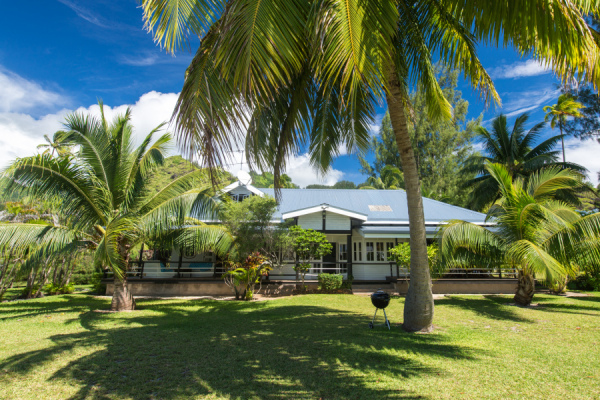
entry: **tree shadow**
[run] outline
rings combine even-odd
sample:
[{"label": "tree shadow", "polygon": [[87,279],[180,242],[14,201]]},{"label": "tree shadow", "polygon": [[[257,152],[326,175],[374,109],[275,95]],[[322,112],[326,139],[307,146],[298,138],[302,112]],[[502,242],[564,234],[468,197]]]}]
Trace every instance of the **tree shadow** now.
[{"label": "tree shadow", "polygon": [[107,305],[105,300],[89,296],[75,295],[61,295],[48,297],[41,299],[26,299],[2,303],[0,310],[0,321],[7,320],[34,317],[40,315],[44,315],[70,312],[85,312],[97,309],[106,309]]},{"label": "tree shadow", "polygon": [[[193,301],[186,300],[180,303],[151,304],[140,300],[140,306],[154,314],[102,314],[91,312],[81,314],[78,319],[86,331],[52,336],[53,345],[45,349],[17,354],[2,362],[0,368],[23,375],[40,366],[75,350],[100,346],[102,349],[76,359],[57,371],[50,379],[67,381],[80,388],[72,399],[106,399],[115,395],[126,398],[183,398],[213,395],[225,397],[278,399],[289,398],[414,398],[418,396],[402,388],[406,378],[426,375],[445,374],[443,370],[430,367],[418,361],[418,355],[431,355],[453,359],[475,359],[473,352],[468,348],[448,344],[443,335],[413,335],[399,330],[368,330],[368,317],[362,314],[314,306],[288,306],[266,307],[264,303]],[[382,376],[393,379],[393,384],[379,385],[377,379]],[[118,328],[110,320],[118,320]]]},{"label": "tree shadow", "polygon": [[452,307],[459,307],[463,309],[471,311],[483,317],[496,320],[507,320],[525,323],[533,323],[534,320],[519,315],[514,308],[509,306],[512,302],[512,298],[508,298],[503,296],[490,295],[486,295],[474,297],[459,297],[447,295],[444,298],[435,300],[435,305],[444,305]]}]

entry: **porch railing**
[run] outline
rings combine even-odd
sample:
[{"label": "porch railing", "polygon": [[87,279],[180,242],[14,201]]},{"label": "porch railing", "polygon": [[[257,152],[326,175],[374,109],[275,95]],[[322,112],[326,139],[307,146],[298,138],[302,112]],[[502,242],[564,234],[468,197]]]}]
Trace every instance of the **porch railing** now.
[{"label": "porch railing", "polygon": [[[517,273],[516,269],[488,268],[451,268],[435,278],[464,279],[500,279],[507,278],[511,279],[517,277]],[[390,270],[390,277],[405,280],[409,279],[409,272],[406,268],[401,268],[394,262],[389,262]]]}]

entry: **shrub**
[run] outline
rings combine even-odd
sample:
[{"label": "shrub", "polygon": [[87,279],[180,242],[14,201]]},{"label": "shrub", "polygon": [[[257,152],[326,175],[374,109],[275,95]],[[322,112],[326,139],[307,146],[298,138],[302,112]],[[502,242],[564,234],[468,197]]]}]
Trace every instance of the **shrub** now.
[{"label": "shrub", "polygon": [[318,275],[319,290],[337,290],[342,288],[343,278],[342,274],[334,274],[322,273]]},{"label": "shrub", "polygon": [[351,290],[352,288],[353,281],[353,277],[352,275],[348,275],[347,280],[343,281],[341,288],[343,289],[347,289]]},{"label": "shrub", "polygon": [[106,291],[106,286],[102,281],[104,275],[102,272],[98,272],[93,274],[90,283],[92,286],[93,292],[99,295],[105,295]]},{"label": "shrub", "polygon": [[70,283],[66,285],[62,286],[56,285],[51,283],[44,286],[43,291],[48,294],[50,295],[63,294],[68,294],[73,293],[75,288],[75,284],[74,283]]},{"label": "shrub", "polygon": [[568,283],[567,287],[573,290],[596,291],[600,291],[600,276],[594,276],[587,273],[583,273],[585,274],[580,275],[574,280]]}]

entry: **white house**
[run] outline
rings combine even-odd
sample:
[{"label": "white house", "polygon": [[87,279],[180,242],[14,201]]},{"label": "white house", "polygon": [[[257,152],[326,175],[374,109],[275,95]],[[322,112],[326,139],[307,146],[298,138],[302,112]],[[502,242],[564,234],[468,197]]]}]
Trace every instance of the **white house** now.
[{"label": "white house", "polygon": [[[306,279],[314,279],[319,272],[335,272],[353,276],[355,281],[382,282],[394,277],[403,276],[405,272],[391,262],[387,251],[398,243],[409,240],[409,226],[406,193],[402,190],[313,189],[281,189],[281,199],[272,223],[279,223],[291,219],[298,225],[325,233],[333,248],[332,253],[314,265]],[[219,262],[213,254],[181,254],[175,249],[169,263],[155,261],[144,263],[141,277],[153,279],[178,278],[209,278],[219,276]],[[476,212],[430,199],[423,198],[427,238],[433,240],[439,228],[448,220],[459,219],[485,225],[485,214]],[[238,202],[252,195],[275,197],[274,189],[256,188],[239,180],[222,190]],[[295,280],[294,265],[290,264],[271,272],[270,280]]]}]

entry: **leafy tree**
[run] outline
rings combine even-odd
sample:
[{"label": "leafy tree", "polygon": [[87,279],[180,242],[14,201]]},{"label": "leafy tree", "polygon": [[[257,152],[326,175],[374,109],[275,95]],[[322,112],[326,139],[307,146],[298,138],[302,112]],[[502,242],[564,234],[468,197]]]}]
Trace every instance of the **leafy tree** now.
[{"label": "leafy tree", "polygon": [[[440,67],[439,80],[444,96],[453,107],[453,118],[448,120],[430,118],[426,100],[426,89],[420,86],[410,97],[414,115],[409,122],[409,132],[418,166],[420,180],[429,197],[439,199],[443,198],[452,204],[464,206],[466,198],[462,184],[474,175],[460,173],[463,163],[473,152],[471,142],[480,119],[467,121],[468,103],[457,89],[459,72]],[[379,134],[371,139],[370,147],[376,157],[371,165],[363,158],[359,158],[363,173],[369,175],[366,188],[384,189],[393,186],[404,188],[404,176],[396,183],[386,184],[386,169],[394,168],[400,172],[402,168],[400,156],[388,112],[382,120]]]},{"label": "leafy tree", "polygon": [[558,125],[560,130],[560,134],[562,145],[562,153],[563,163],[566,163],[564,140],[563,127],[569,117],[576,118],[583,117],[580,111],[583,107],[583,105],[575,100],[570,96],[566,94],[561,94],[558,99],[558,102],[552,106],[545,106],[543,109],[546,114],[545,119],[546,121],[550,120],[552,130]]},{"label": "leafy tree", "polygon": [[441,233],[442,259],[446,267],[497,267],[516,268],[518,272],[518,285],[514,300],[519,305],[530,305],[535,287],[534,276],[549,283],[556,282],[575,272],[577,268],[600,262],[600,212],[582,218],[571,205],[556,199],[556,194],[561,190],[572,190],[581,185],[581,176],[569,170],[556,167],[548,167],[534,173],[526,183],[521,179],[514,181],[509,171],[504,165],[488,163],[485,167],[492,178],[497,181],[502,197],[488,212],[488,219],[498,224],[493,229],[463,221],[454,221],[443,227]]},{"label": "leafy tree", "polygon": [[113,310],[129,310],[136,306],[127,284],[127,272],[130,267],[131,250],[136,246],[147,241],[159,242],[169,249],[176,245],[193,249],[199,252],[210,250],[220,254],[226,253],[231,244],[230,236],[224,227],[206,225],[195,221],[201,218],[214,216],[219,207],[213,196],[212,188],[198,186],[202,175],[197,171],[192,171],[178,178],[153,195],[148,194],[151,173],[164,161],[164,152],[171,140],[169,133],[153,140],[162,125],[150,132],[136,149],[133,145],[130,109],[110,123],[106,120],[100,103],[101,118],[76,113],[67,116],[65,125],[68,136],[64,142],[80,148],[75,156],[56,157],[46,154],[18,159],[4,172],[8,190],[40,199],[60,198],[62,212],[69,217],[62,225],[11,224],[0,227],[0,244],[13,244],[20,247],[34,244],[44,250],[41,254],[65,254],[76,244],[94,248],[96,265],[110,268],[114,273]]},{"label": "leafy tree", "polygon": [[172,52],[188,46],[190,38],[201,38],[198,50],[186,73],[184,84],[175,111],[174,119],[185,151],[201,152],[206,166],[218,165],[240,143],[245,146],[250,164],[258,169],[274,171],[274,184],[276,188],[289,156],[307,147],[312,165],[321,172],[327,171],[341,149],[366,151],[376,104],[386,100],[401,159],[406,188],[412,252],[410,284],[405,303],[403,328],[409,331],[432,330],[433,299],[427,262],[425,224],[418,167],[409,133],[410,105],[409,88],[418,84],[424,88],[430,118],[452,119],[452,108],[438,83],[432,60],[439,59],[451,69],[458,69],[472,86],[479,89],[486,102],[500,100],[490,78],[476,55],[477,43],[514,46],[521,54],[530,54],[550,67],[561,77],[571,77],[574,71],[592,83],[600,79],[600,68],[594,68],[599,53],[596,37],[584,17],[598,12],[598,4],[580,0],[550,5],[544,0],[493,2],[474,2],[470,0],[428,1],[373,1],[339,0],[308,2],[303,1],[207,0],[142,0],[146,29],[154,31],[155,41]]},{"label": "leafy tree", "polygon": [[336,182],[333,186],[317,184],[306,185],[306,189],[356,189],[357,187],[355,183],[350,181],[344,180]]},{"label": "leafy tree", "polygon": [[[148,192],[153,194],[157,193],[163,188],[180,177],[194,171],[202,169],[196,164],[190,162],[179,155],[175,155],[167,158],[152,172],[148,186]],[[217,185],[226,185],[234,181],[235,179],[228,171],[219,170],[218,174],[221,180]],[[208,170],[203,170],[199,178],[199,184],[204,186],[210,183],[210,178]]]},{"label": "leafy tree", "polygon": [[220,218],[234,237],[234,246],[226,257],[238,264],[242,263],[252,253],[259,252],[274,269],[282,266],[285,260],[290,260],[292,251],[292,241],[287,230],[288,225],[284,223],[273,224],[273,216],[277,209],[277,204],[274,198],[267,196],[251,196],[240,202],[228,201],[221,213]]},{"label": "leafy tree", "polygon": [[[274,178],[275,179],[273,174],[269,172],[264,172],[263,174],[259,174],[251,170],[250,175],[252,178],[252,185],[258,188],[275,188]],[[299,188],[299,186],[293,183],[290,177],[283,173],[280,177],[280,181],[277,188]]]},{"label": "leafy tree", "polygon": [[298,226],[292,226],[289,230],[293,238],[293,248],[298,259],[294,269],[301,276],[301,287],[304,291],[305,287],[305,275],[310,270],[312,261],[319,259],[331,253],[332,249],[332,244],[328,242],[326,235],[320,232],[310,229],[305,230]]},{"label": "leafy tree", "polygon": [[[544,140],[540,143],[536,144],[542,135],[544,126],[543,122],[534,125],[529,131],[525,129],[530,115],[526,113],[517,117],[511,131],[509,128],[506,116],[501,114],[493,120],[491,132],[483,127],[477,128],[476,132],[484,147],[484,155],[473,155],[469,160],[463,171],[467,174],[478,175],[463,185],[471,190],[469,197],[468,206],[475,210],[484,210],[496,201],[501,193],[497,180],[488,172],[487,163],[503,164],[513,179],[525,179],[535,172],[544,167],[555,164],[559,161],[558,152],[554,148],[562,136],[558,135]],[[562,163],[563,166],[582,173],[586,171],[585,167],[572,163]]]},{"label": "leafy tree", "polygon": [[[390,249],[389,253],[391,257],[397,265],[408,270],[410,269],[411,259],[410,244],[407,242],[397,244],[395,247]],[[438,247],[436,243],[428,245],[427,252],[431,276],[437,276],[440,270],[439,253]]]}]

